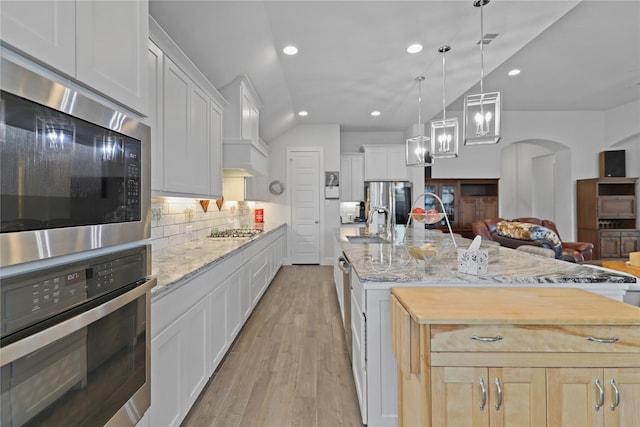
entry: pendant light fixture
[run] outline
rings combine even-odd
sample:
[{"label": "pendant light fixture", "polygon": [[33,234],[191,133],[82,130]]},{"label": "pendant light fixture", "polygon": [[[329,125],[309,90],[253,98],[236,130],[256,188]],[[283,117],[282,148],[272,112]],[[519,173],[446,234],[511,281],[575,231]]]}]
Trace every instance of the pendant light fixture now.
[{"label": "pendant light fixture", "polygon": [[424,135],[424,126],[421,121],[421,90],[422,82],[425,80],[425,76],[420,76],[415,79],[418,84],[418,125],[419,135],[406,140],[406,166],[422,167],[431,166],[431,156],[429,152],[429,138]]},{"label": "pendant light fixture", "polygon": [[446,52],[450,51],[451,47],[446,45],[439,48],[438,52],[442,53],[443,73],[443,95],[442,100],[443,112],[443,116],[442,120],[435,120],[431,121],[431,143],[430,145],[432,158],[452,158],[458,156],[458,121],[457,117],[448,119],[446,117],[446,100],[445,96],[446,76],[446,59],[445,61]]},{"label": "pendant light fixture", "polygon": [[480,93],[476,94],[466,95],[464,102],[464,112],[463,125],[464,141],[465,145],[492,144],[498,143],[501,138],[500,122],[501,108],[501,92],[491,92],[485,93],[483,85],[484,69],[483,48],[485,41],[483,22],[483,6],[488,4],[491,0],[474,0],[473,6],[480,8],[480,30],[481,34],[480,43],[481,68],[480,85]]}]

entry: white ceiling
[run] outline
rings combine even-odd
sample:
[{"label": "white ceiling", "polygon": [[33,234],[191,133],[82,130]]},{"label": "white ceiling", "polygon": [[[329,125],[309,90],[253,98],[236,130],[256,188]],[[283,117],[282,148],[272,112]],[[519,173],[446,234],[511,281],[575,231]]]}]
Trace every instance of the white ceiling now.
[{"label": "white ceiling", "polygon": [[[442,106],[442,56],[436,50],[446,44],[452,47],[446,58],[446,93],[448,110],[461,110],[464,93],[479,92],[480,64],[480,9],[473,6],[473,0],[415,1],[292,1],[150,0],[150,13],[217,88],[224,86],[240,74],[248,74],[264,105],[260,121],[261,136],[268,143],[296,123],[340,124],[343,131],[407,131],[417,121],[418,109],[416,76],[425,75],[426,79],[422,86],[422,121],[440,117]],[[484,91],[502,90],[504,110],[606,110],[640,99],[640,1],[553,0],[541,1],[494,0],[484,8],[484,32],[500,35],[484,48]],[[406,52],[406,47],[415,41],[424,44],[423,52],[411,55]],[[296,56],[283,55],[282,47],[293,43],[300,50]],[[507,77],[506,72],[515,66],[523,71],[518,77]],[[310,114],[304,119],[293,114],[302,108]],[[375,108],[383,113],[378,118],[369,115]]]}]

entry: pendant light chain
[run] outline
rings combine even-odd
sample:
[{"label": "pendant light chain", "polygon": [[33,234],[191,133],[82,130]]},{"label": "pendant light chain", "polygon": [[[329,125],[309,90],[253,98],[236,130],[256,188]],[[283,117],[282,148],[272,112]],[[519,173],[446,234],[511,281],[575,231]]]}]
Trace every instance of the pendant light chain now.
[{"label": "pendant light chain", "polygon": [[418,107],[419,105],[418,112],[418,120],[419,132],[419,136],[422,137],[424,136],[424,130],[422,125],[421,124],[421,89],[422,81],[426,79],[425,78],[424,76],[420,76],[415,79],[418,81]]},{"label": "pendant light chain", "polygon": [[483,18],[483,10],[484,0],[480,0],[480,5],[481,23],[480,27],[481,31],[480,38],[480,42],[481,64],[481,70],[480,89],[480,93],[484,93],[483,86],[484,70],[483,51],[484,41]]},{"label": "pendant light chain", "polygon": [[448,46],[441,47],[443,55],[442,59],[443,67],[443,95],[442,99],[443,107],[443,120],[446,120],[446,108],[445,93],[446,83],[445,85],[446,79],[446,72],[445,61],[446,53],[449,49]]}]

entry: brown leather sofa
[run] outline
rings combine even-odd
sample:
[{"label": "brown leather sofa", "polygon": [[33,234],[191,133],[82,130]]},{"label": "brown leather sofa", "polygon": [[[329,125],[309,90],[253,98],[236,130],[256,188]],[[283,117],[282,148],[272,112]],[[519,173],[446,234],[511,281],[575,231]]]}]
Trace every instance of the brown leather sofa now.
[{"label": "brown leather sofa", "polygon": [[515,248],[524,245],[532,245],[554,250],[556,259],[560,259],[572,262],[577,262],[590,261],[592,257],[593,244],[586,242],[563,242],[553,221],[530,217],[514,218],[512,221],[531,223],[539,225],[548,228],[558,235],[561,241],[561,247],[555,249],[552,242],[543,239],[530,241],[515,239],[503,236],[497,234],[497,223],[506,219],[500,218],[490,218],[473,222],[472,229],[474,235],[480,235],[482,239],[495,241],[506,247]]}]

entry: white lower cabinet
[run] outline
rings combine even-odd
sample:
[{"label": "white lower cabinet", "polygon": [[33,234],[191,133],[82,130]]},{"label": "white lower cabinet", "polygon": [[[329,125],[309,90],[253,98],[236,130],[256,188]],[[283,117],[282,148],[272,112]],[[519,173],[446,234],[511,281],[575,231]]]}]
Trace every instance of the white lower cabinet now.
[{"label": "white lower cabinet", "polygon": [[229,282],[225,281],[209,295],[210,329],[209,337],[210,343],[210,356],[209,360],[210,362],[209,369],[212,373],[224,356],[227,349],[228,341],[227,330],[228,312],[234,310],[229,305]]},{"label": "white lower cabinet", "polygon": [[227,290],[226,319],[226,334],[227,342],[231,343],[240,330],[245,319],[242,303],[242,295],[243,283],[245,280],[245,276],[244,271],[238,270],[229,278],[225,282],[225,286]]},{"label": "white lower cabinet", "polygon": [[387,426],[398,426],[398,415],[397,370],[395,358],[391,349],[390,308],[390,289],[365,289],[355,273],[351,273],[351,280],[352,292],[351,296],[352,342],[352,369],[363,422],[370,427]]},{"label": "white lower cabinet", "polygon": [[151,308],[151,406],[144,425],[169,427],[179,426],[223,358],[255,306],[282,264],[284,256],[284,230],[280,229],[252,243],[244,249],[182,284],[153,300]]},{"label": "white lower cabinet", "polygon": [[164,330],[157,336],[152,338],[151,349],[151,398],[150,421],[151,425],[178,426],[183,418],[183,408],[185,407],[184,392],[181,384],[185,367],[184,352],[185,347],[183,343],[186,339],[181,327],[182,322],[177,321]]},{"label": "white lower cabinet", "polygon": [[[151,400],[150,421],[151,425],[178,426],[201,391],[209,378],[207,346],[208,324],[208,300],[206,296],[210,275],[206,273],[193,278],[189,284],[194,298],[190,298],[191,293],[181,288],[152,305],[151,379]],[[154,325],[154,321],[158,324],[157,329]]]},{"label": "white lower cabinet", "polygon": [[[208,299],[204,299],[199,302],[190,309],[185,315],[181,327],[182,333],[187,336],[183,347],[185,364],[184,376],[186,396],[184,415],[195,401],[207,383],[209,376],[209,349],[207,345],[210,334],[209,329],[210,324]],[[201,276],[205,279],[209,280],[209,274]]]}]

